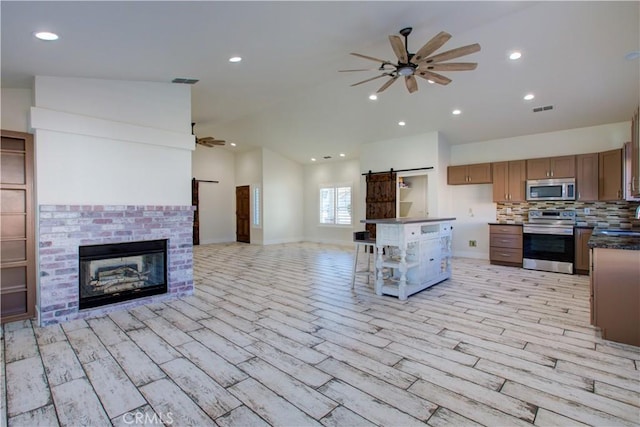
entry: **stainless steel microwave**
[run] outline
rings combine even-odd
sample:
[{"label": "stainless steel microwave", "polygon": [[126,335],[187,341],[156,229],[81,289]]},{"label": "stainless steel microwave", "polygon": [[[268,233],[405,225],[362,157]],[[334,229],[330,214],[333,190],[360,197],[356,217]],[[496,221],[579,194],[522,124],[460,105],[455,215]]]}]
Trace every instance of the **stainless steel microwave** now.
[{"label": "stainless steel microwave", "polygon": [[575,178],[557,178],[553,179],[529,180],[526,181],[526,201],[538,201],[561,200],[570,201],[576,199],[575,186]]}]

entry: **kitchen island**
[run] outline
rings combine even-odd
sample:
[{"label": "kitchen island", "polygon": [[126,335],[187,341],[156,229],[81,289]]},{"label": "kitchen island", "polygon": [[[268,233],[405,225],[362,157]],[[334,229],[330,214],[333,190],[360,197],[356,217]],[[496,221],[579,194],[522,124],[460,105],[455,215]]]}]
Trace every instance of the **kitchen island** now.
[{"label": "kitchen island", "polygon": [[395,218],[391,219],[370,219],[361,221],[365,223],[376,224],[376,274],[375,291],[377,295],[390,295],[395,296],[402,300],[406,300],[408,296],[448,279],[451,275],[451,254],[452,222],[456,218]]},{"label": "kitchen island", "polygon": [[636,346],[640,346],[640,228],[620,230],[604,229],[596,227],[588,243],[591,253],[591,299],[591,324],[600,327],[602,338]]}]

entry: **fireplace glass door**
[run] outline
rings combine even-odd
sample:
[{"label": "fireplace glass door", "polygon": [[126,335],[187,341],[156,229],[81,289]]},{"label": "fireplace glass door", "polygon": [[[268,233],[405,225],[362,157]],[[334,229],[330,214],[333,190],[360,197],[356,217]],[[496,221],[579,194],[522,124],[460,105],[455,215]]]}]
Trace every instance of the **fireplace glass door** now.
[{"label": "fireplace glass door", "polygon": [[79,308],[84,309],[167,292],[167,273],[166,240],[156,240],[154,241],[131,242],[115,244],[84,246],[80,247],[80,297]]}]

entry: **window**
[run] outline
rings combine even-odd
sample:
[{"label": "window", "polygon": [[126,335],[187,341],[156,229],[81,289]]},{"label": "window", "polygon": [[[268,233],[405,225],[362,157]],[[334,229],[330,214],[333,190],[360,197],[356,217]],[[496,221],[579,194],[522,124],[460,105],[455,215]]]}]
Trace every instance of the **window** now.
[{"label": "window", "polygon": [[324,185],[320,187],[320,224],[351,225],[352,221],[352,211],[351,186],[343,185]]},{"label": "window", "polygon": [[255,228],[261,228],[261,223],[260,219],[261,217],[261,202],[260,185],[254,185],[253,190],[253,199],[252,201],[253,207],[252,226]]}]

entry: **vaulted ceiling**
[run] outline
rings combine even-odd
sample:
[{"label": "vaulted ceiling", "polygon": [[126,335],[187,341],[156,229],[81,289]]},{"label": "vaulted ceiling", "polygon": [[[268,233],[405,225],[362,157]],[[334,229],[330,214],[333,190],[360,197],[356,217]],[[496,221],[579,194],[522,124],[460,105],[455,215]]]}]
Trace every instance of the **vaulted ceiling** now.
[{"label": "vaulted ceiling", "polygon": [[[317,2],[220,1],[176,2],[23,2],[1,1],[2,59],[2,87],[29,88],[35,75],[41,75],[168,82],[177,77],[199,79],[192,89],[192,115],[198,136],[212,136],[236,143],[238,147],[210,148],[241,150],[264,146],[302,163],[327,155],[357,158],[362,143],[436,131],[442,132],[452,145],[629,120],[640,96],[640,59],[625,59],[629,53],[640,51],[640,3],[636,1],[610,2],[433,2],[429,1]],[[376,63],[348,54],[355,52],[396,62],[388,37],[408,25],[414,28],[409,38],[409,51],[414,52],[441,30],[454,36],[438,52],[479,42],[483,50],[460,59],[479,63],[475,71],[441,72],[454,81],[445,86],[418,79],[418,91],[410,95],[402,81],[396,82],[372,101],[367,98],[385,82],[384,78],[350,88],[350,84],[378,75],[377,71],[338,73],[339,69],[376,68]],[[55,31],[61,38],[54,42],[41,42],[32,36],[38,30]],[[522,59],[513,62],[507,58],[512,50],[522,51]],[[554,109],[534,114],[533,107],[552,105]],[[239,63],[229,63],[228,58],[237,55],[244,59]],[[522,99],[528,92],[536,95],[530,102]],[[450,113],[456,108],[463,112],[456,117]]]}]

